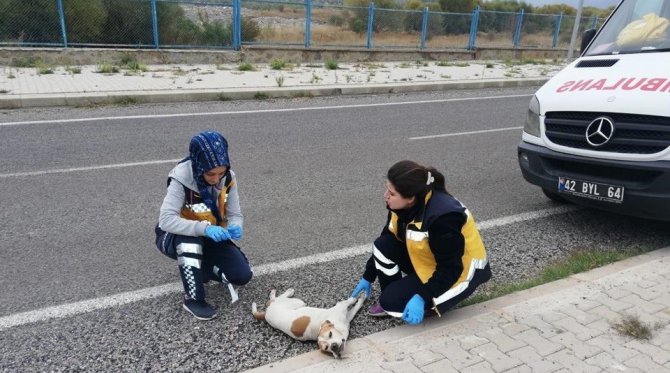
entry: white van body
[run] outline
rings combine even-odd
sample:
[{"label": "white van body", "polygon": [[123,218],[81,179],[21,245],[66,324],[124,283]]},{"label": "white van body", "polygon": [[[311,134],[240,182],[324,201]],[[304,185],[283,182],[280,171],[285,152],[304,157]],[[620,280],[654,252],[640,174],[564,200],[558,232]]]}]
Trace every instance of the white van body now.
[{"label": "white van body", "polygon": [[530,104],[521,143],[518,148],[519,162],[524,178],[531,183],[540,186],[548,197],[555,200],[565,200],[579,204],[628,215],[670,221],[670,0],[623,0],[614,11],[578,59],[562,70],[537,91]]}]

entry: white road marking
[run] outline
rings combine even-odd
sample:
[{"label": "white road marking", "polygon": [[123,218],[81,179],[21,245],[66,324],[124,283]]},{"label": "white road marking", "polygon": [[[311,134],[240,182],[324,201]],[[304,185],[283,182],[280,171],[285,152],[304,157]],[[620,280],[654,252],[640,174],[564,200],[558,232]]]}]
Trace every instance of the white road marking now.
[{"label": "white road marking", "polygon": [[[164,285],[97,298],[9,315],[0,318],[0,330],[32,323],[61,318],[98,310],[121,306],[126,304],[158,297],[182,291],[182,286],[180,282],[175,282]],[[324,253],[316,254],[284,261],[260,265],[253,268],[255,276],[269,275],[320,263],[324,263],[363,255],[370,252],[371,244],[367,244]],[[567,205],[558,207],[524,213],[483,221],[478,224],[481,231],[507,225],[569,212],[579,210],[577,206]]]},{"label": "white road marking", "polygon": [[79,167],[73,168],[57,169],[37,171],[2,174],[0,174],[0,178],[20,177],[29,176],[38,176],[48,174],[64,173],[86,171],[105,169],[121,168],[139,166],[179,162],[182,158],[178,159],[160,160],[137,162],[116,164],[96,166]]},{"label": "white road marking", "polygon": [[511,127],[494,129],[484,130],[471,131],[445,134],[431,135],[414,137],[410,137],[409,140],[419,140],[437,138],[448,137],[468,135],[475,134],[487,133],[505,131],[514,130],[518,130],[523,128],[521,125],[516,127]]},{"label": "white road marking", "polygon": [[5,126],[36,125],[34,124],[76,123],[94,121],[109,121],[139,119],[153,119],[208,116],[237,115],[244,114],[273,113],[323,110],[344,109],[388,106],[409,105],[435,103],[499,99],[510,98],[529,97],[529,94],[517,95],[491,96],[462,98],[427,100],[395,102],[385,103],[360,104],[327,106],[307,107],[276,109],[252,110],[212,112],[183,113],[171,114],[143,115],[126,116],[96,117],[68,119],[61,119],[22,121],[0,123],[0,127]]}]

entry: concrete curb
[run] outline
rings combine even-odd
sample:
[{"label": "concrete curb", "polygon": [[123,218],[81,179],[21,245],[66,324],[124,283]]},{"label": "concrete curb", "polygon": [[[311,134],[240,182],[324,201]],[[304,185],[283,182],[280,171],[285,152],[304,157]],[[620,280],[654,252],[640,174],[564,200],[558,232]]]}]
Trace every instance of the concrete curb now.
[{"label": "concrete curb", "polygon": [[[392,341],[396,342],[401,339],[448,328],[470,319],[483,317],[488,314],[505,314],[505,308],[537,298],[575,287],[579,284],[592,282],[650,262],[661,260],[670,256],[670,246],[647,253],[633,257],[582,273],[576,274],[561,280],[545,284],[480,303],[450,311],[447,318],[430,318],[418,326],[403,325],[349,341],[347,345],[348,354],[352,354],[356,351],[369,350],[373,353],[384,350],[384,345]],[[329,362],[333,358],[317,351],[307,353],[245,371],[249,373],[280,372],[293,372],[303,369],[309,369],[320,370],[319,364]]]},{"label": "concrete curb", "polygon": [[504,79],[469,81],[438,82],[362,85],[354,86],[340,85],[293,87],[258,87],[221,90],[117,91],[109,92],[34,94],[0,96],[0,109],[13,109],[39,107],[107,105],[150,103],[167,103],[209,101],[246,100],[260,97],[267,98],[284,98],[376,94],[435,91],[455,89],[469,89],[523,87],[538,86],[544,84],[549,78],[528,78],[526,79]]}]

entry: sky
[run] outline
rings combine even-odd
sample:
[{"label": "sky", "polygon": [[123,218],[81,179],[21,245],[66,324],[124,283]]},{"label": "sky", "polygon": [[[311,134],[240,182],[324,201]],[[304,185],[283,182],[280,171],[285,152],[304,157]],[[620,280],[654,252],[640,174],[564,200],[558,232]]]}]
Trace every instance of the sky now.
[{"label": "sky", "polygon": [[[534,6],[541,6],[551,4],[566,4],[576,8],[578,6],[579,0],[523,0],[524,2]],[[620,0],[584,0],[584,6],[591,6],[599,8],[606,8],[610,6],[617,5]]]}]

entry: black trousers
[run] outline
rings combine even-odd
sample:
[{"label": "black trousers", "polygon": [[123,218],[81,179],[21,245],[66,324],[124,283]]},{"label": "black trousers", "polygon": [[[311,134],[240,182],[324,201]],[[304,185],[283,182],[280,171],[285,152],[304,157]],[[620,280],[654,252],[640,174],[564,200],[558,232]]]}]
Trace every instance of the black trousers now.
[{"label": "black trousers", "polygon": [[[203,300],[205,297],[203,284],[211,280],[243,286],[250,281],[253,275],[248,260],[240,248],[231,241],[215,242],[208,238],[177,235],[165,232],[156,226],[156,246],[161,253],[179,262],[179,268],[186,295],[194,299]],[[201,253],[187,252],[180,253],[179,247],[183,244],[193,244],[201,246]],[[196,263],[191,260],[198,261],[199,266],[190,264]]]},{"label": "black trousers", "polygon": [[[401,316],[409,300],[416,294],[425,294],[424,285],[417,275],[410,260],[406,246],[391,235],[382,235],[373,243],[376,248],[390,263],[384,263],[375,258],[375,263],[378,267],[377,274],[380,283],[381,291],[379,302],[383,309],[392,315],[397,317]],[[472,294],[477,287],[491,278],[491,267],[487,264],[483,270],[476,270],[474,276],[466,290],[437,306],[440,313],[447,311]],[[396,264],[399,270],[396,274],[389,275]],[[426,302],[426,311],[434,307],[432,303]]]}]

